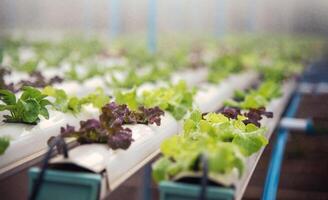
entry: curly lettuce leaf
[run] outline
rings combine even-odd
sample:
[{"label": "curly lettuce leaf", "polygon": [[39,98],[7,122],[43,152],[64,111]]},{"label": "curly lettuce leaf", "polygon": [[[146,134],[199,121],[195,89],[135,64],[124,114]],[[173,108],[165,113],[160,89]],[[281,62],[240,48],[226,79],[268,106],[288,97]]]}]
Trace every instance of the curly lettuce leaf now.
[{"label": "curly lettuce leaf", "polygon": [[181,136],[174,136],[168,139],[161,145],[161,149],[164,157],[159,160],[153,164],[153,176],[156,181],[166,180],[171,178],[183,171],[193,171],[201,169],[199,161],[199,157],[205,154],[208,158],[209,170],[210,173],[221,174],[225,174],[230,173],[233,169],[237,169],[241,177],[244,170],[244,156],[239,152],[239,147],[232,143],[227,143],[213,140],[207,137],[199,139],[200,140],[191,141],[187,138],[180,135]]},{"label": "curly lettuce leaf", "polygon": [[237,134],[233,139],[232,142],[233,143],[239,146],[242,152],[245,156],[249,156],[258,151],[264,146],[268,144],[268,141],[264,135],[264,134],[266,130],[265,128],[260,128],[258,129],[250,132],[242,133]]},{"label": "curly lettuce leaf", "polygon": [[104,93],[103,89],[99,88],[98,88],[93,92],[81,98],[80,98],[73,96],[68,96],[64,90],[55,88],[50,86],[48,86],[43,89],[42,93],[52,97],[55,99],[53,103],[53,106],[58,110],[64,112],[71,112],[75,114],[81,112],[82,106],[87,104],[91,104],[92,105],[96,108],[101,109],[101,107],[109,102],[110,98]]},{"label": "curly lettuce leaf", "polygon": [[144,91],[141,98],[139,102],[146,107],[150,107],[159,106],[160,108],[169,112],[178,120],[182,119],[187,113],[187,112],[191,110],[193,103],[193,98],[196,91],[188,89],[186,84],[184,81],[180,81],[178,84],[167,87],[160,88],[149,91]]},{"label": "curly lettuce leaf", "polygon": [[137,110],[138,106],[137,94],[136,93],[136,88],[134,88],[129,91],[124,92],[120,91],[116,91],[115,94],[115,101],[120,104],[125,104],[132,110]]}]

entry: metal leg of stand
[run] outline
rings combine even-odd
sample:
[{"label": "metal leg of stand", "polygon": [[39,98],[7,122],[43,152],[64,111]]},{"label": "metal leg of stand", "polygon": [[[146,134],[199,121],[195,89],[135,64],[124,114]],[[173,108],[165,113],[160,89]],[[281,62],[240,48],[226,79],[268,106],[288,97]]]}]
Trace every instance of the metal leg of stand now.
[{"label": "metal leg of stand", "polygon": [[[288,136],[289,133],[287,129],[283,128],[279,128],[276,141],[274,148],[272,152],[271,160],[269,166],[265,182],[264,190],[262,196],[262,200],[275,200],[277,195],[278,188],[281,168],[282,163],[284,154],[285,147],[287,142]],[[286,117],[293,117],[296,113],[301,98],[300,94],[295,94],[292,99],[290,104],[287,109],[285,116]]]},{"label": "metal leg of stand", "polygon": [[143,186],[143,190],[142,199],[145,200],[151,200],[151,194],[152,196],[151,191],[151,164],[147,164],[144,169]]}]

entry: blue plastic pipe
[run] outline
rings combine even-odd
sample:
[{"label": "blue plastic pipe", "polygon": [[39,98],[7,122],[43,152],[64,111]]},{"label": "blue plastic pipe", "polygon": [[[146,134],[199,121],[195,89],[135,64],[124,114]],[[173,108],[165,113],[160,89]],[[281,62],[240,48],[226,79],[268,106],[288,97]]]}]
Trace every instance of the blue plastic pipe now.
[{"label": "blue plastic pipe", "polygon": [[[156,0],[148,0],[148,36],[147,40],[148,44],[148,48],[150,53],[154,53],[156,52],[157,44],[157,40],[156,33],[157,35],[156,26],[157,19],[156,21],[157,14],[156,16],[157,9]],[[144,176],[143,193],[142,195],[144,200],[150,200],[151,198],[151,166],[152,165],[148,164],[144,167]]]},{"label": "blue plastic pipe", "polygon": [[109,11],[110,11],[108,16],[109,18],[108,22],[110,23],[108,25],[109,29],[109,36],[112,38],[116,38],[118,35],[120,31],[120,0],[109,0]]},{"label": "blue plastic pipe", "polygon": [[[262,200],[275,200],[277,195],[278,188],[281,168],[281,164],[282,164],[285,147],[287,142],[288,136],[289,133],[287,129],[281,128],[278,129],[278,130],[276,142],[274,148],[272,152],[271,159],[268,170],[265,182],[264,190],[262,196]],[[301,98],[300,94],[297,93],[293,95],[293,96],[289,106],[288,107],[285,114],[285,117],[293,117],[296,113]]]},{"label": "blue plastic pipe", "polygon": [[156,24],[157,20],[156,21],[157,16],[156,12],[157,12],[156,6],[157,8],[157,4],[156,0],[148,0],[148,48],[151,53],[155,53],[157,46],[157,38],[156,36],[157,32],[157,28]]}]

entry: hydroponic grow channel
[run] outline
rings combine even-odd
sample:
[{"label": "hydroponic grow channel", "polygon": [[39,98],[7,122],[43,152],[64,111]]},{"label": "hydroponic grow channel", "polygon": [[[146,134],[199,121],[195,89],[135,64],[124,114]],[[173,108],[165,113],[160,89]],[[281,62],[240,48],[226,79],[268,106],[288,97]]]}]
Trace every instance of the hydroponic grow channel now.
[{"label": "hydroponic grow channel", "polygon": [[[160,200],[175,199],[242,199],[265,148],[273,141],[271,136],[277,131],[277,137],[263,192],[262,199],[275,199],[283,155],[289,130],[317,132],[313,119],[294,119],[301,93],[312,91],[325,93],[326,85],[321,81],[319,85],[304,83],[304,79],[312,68],[309,64],[319,59],[323,51],[323,39],[319,37],[282,34],[293,31],[293,12],[285,13],[286,19],[273,18],[271,23],[282,29],[281,34],[266,27],[270,24],[259,3],[251,3],[247,6],[236,6],[227,1],[203,2],[193,1],[189,3],[152,0],[146,0],[141,4],[122,2],[115,0],[94,2],[89,0],[77,3],[82,9],[70,8],[70,1],[64,6],[54,2],[37,2],[29,7],[25,3],[19,4],[14,0],[8,6],[3,30],[0,34],[0,190],[6,199],[116,199],[112,194],[120,190],[134,176],[143,184],[135,186],[138,192],[122,194],[122,199],[138,198],[153,199],[152,191],[158,191]],[[22,18],[25,9],[32,13],[29,19]],[[284,7],[292,9],[294,4],[289,2]],[[61,19],[70,13],[71,19]],[[276,33],[259,35],[263,32]],[[30,24],[38,18],[38,23]],[[136,12],[131,12],[131,5]]]}]

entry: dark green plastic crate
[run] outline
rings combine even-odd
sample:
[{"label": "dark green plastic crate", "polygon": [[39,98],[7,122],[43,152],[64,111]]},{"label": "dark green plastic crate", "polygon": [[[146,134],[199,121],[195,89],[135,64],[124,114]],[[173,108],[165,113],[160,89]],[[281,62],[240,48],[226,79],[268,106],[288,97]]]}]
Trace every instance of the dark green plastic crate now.
[{"label": "dark green plastic crate", "polygon": [[[101,181],[101,176],[98,174],[89,173],[73,172],[54,170],[47,170],[45,174],[44,181],[41,188],[37,199],[40,200],[92,200],[96,200],[99,198],[99,194]],[[33,168],[29,170],[29,190],[31,194],[32,184],[37,178],[39,174],[40,170],[39,168]]]},{"label": "dark green plastic crate", "polygon": [[[197,185],[167,181],[163,181],[159,183],[160,193],[160,200],[198,200],[199,198],[201,188]],[[211,186],[207,187],[206,199],[209,200],[230,200],[234,199],[234,190],[231,188],[227,188]]]}]

